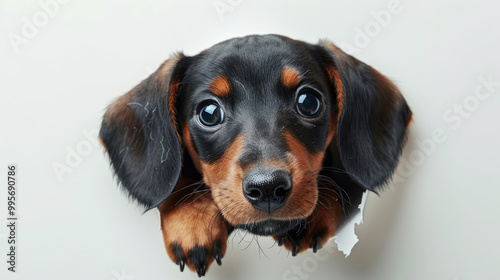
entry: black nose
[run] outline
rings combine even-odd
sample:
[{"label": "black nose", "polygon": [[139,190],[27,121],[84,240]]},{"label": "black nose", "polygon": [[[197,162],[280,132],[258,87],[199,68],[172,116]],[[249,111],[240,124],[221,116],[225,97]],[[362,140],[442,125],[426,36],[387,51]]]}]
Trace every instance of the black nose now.
[{"label": "black nose", "polygon": [[282,170],[252,170],[245,175],[243,179],[243,191],[244,195],[254,208],[265,211],[269,213],[283,206],[285,203],[291,191],[292,185],[290,173]]}]

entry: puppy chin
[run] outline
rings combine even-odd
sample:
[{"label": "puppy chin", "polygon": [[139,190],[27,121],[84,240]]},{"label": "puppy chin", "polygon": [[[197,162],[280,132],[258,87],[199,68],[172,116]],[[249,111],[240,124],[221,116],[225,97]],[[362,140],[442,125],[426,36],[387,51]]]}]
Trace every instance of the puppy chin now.
[{"label": "puppy chin", "polygon": [[260,222],[245,224],[236,225],[236,227],[242,229],[246,230],[251,233],[257,235],[265,236],[274,235],[280,235],[284,234],[288,232],[297,226],[305,222],[305,219],[294,219],[290,220],[268,220]]}]

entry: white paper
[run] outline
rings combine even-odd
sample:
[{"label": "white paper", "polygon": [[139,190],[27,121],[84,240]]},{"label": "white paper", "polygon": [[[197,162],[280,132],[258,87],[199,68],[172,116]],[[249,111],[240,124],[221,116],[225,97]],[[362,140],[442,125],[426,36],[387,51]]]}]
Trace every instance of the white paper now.
[{"label": "white paper", "polygon": [[337,232],[334,237],[335,242],[337,245],[338,250],[344,253],[346,258],[349,256],[353,248],[359,240],[355,232],[356,225],[362,224],[363,220],[363,213],[366,200],[368,193],[366,190],[363,194],[361,203],[358,207],[360,211],[355,215]]}]

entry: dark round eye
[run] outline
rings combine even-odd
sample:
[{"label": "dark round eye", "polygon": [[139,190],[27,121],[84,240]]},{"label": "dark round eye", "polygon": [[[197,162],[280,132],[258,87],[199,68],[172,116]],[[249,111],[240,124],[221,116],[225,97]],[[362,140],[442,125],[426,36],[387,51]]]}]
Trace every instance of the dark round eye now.
[{"label": "dark round eye", "polygon": [[298,98],[297,101],[297,109],[300,115],[310,118],[315,117],[320,113],[321,109],[321,103],[317,95],[317,94],[310,90],[305,90],[300,93]]},{"label": "dark round eye", "polygon": [[199,118],[201,123],[206,126],[215,126],[221,124],[223,120],[224,114],[222,110],[218,104],[214,103],[209,103],[205,105],[204,105],[200,111],[199,114]]}]

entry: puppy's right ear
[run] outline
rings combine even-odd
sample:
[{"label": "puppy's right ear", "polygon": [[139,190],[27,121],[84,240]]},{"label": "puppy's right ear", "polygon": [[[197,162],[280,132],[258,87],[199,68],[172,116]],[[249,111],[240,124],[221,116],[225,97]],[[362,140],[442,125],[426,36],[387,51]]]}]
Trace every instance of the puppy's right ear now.
[{"label": "puppy's right ear", "polygon": [[375,192],[389,181],[393,174],[405,143],[408,128],[412,118],[412,113],[406,101],[396,86],[386,77],[370,66],[349,55],[329,41],[322,41],[314,47],[319,62],[324,66],[335,94],[332,99],[336,100],[337,116],[337,142],[342,164],[349,176],[364,188]]},{"label": "puppy's right ear", "polygon": [[189,58],[180,53],[171,57],[160,66],[158,70],[127,93],[116,100],[107,110],[103,118],[100,135],[101,140],[106,149],[119,182],[129,195],[147,208],[148,210],[159,205],[170,195],[180,176],[182,164],[182,153],[181,140],[177,131],[175,103],[178,91],[183,75],[189,64]]}]

